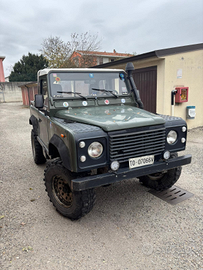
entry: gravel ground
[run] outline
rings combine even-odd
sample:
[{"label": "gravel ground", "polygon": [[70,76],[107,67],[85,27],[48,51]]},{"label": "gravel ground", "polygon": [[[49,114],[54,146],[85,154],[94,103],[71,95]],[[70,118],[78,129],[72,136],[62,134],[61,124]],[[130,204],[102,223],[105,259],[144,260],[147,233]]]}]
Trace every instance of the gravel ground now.
[{"label": "gravel ground", "polygon": [[33,163],[30,141],[29,109],[18,103],[10,104],[0,104],[0,238],[0,269],[31,269],[35,270],[42,269],[58,270],[63,269],[88,269],[122,270],[149,269],[203,269],[203,168],[202,164],[203,156],[203,127],[189,131],[187,148],[185,152],[193,155],[192,164],[184,167],[181,177],[177,183],[178,186],[193,193],[193,197],[174,206],[163,201],[149,193],[147,188],[141,185],[137,179],[127,180],[105,188],[96,189],[97,199],[95,207],[88,215],[77,221],[71,221],[58,214],[50,202],[44,188],[43,177],[44,166],[38,166]]}]

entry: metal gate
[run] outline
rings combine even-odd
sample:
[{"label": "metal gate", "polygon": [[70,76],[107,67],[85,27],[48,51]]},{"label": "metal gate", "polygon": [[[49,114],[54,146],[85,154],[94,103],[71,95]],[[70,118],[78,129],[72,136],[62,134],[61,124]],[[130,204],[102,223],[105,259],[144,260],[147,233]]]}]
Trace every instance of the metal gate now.
[{"label": "metal gate", "polygon": [[144,109],[153,113],[156,113],[156,99],[157,79],[157,66],[153,66],[153,67],[146,68],[134,70],[133,73],[133,77],[138,90],[140,91],[140,96],[144,105]]}]

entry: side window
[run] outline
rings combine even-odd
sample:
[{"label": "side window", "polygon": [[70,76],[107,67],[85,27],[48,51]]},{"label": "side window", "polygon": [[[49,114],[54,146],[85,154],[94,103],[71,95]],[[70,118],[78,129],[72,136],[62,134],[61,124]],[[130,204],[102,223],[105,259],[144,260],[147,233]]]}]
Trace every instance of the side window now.
[{"label": "side window", "polygon": [[44,98],[44,106],[47,107],[48,107],[48,92],[47,83],[47,79],[42,79],[41,82],[41,92]]}]

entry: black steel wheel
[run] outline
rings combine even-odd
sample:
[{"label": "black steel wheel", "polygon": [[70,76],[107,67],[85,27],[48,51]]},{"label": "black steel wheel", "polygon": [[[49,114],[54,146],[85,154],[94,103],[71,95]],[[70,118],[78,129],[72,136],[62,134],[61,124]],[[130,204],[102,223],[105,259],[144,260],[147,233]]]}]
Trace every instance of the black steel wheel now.
[{"label": "black steel wheel", "polygon": [[72,191],[70,187],[71,179],[73,179],[73,176],[70,171],[65,168],[62,164],[60,157],[48,162],[44,175],[44,179],[47,192],[51,202],[52,202],[58,212],[64,216],[74,220],[78,219],[85,215],[91,211],[93,207],[95,202],[95,198],[96,198],[94,189],[90,189],[78,192]]},{"label": "black steel wheel", "polygon": [[33,129],[31,132],[31,143],[33,156],[34,160],[37,165],[42,164],[44,164],[46,162],[46,158],[44,156],[43,152],[42,147],[38,141],[37,139],[37,135],[33,132],[35,131]]},{"label": "black steel wheel", "polygon": [[52,187],[53,192],[55,197],[58,201],[58,202],[62,204],[66,207],[70,207],[72,204],[73,199],[72,197],[72,193],[68,183],[64,181],[64,179],[59,175],[55,175],[57,176],[53,176]]},{"label": "black steel wheel", "polygon": [[[140,182],[141,182],[147,187],[151,188],[158,191],[161,191],[169,188],[175,184],[179,178],[181,174],[182,167],[179,167],[166,171],[140,177],[139,176]],[[178,156],[177,153],[172,153],[171,156],[171,158],[175,158]]]}]

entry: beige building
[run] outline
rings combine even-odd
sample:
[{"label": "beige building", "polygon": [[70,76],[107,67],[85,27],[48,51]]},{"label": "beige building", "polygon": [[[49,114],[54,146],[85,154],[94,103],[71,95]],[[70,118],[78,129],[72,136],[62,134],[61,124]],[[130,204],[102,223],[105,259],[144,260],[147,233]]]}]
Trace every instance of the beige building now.
[{"label": "beige building", "polygon": [[[97,66],[97,67],[108,68],[120,68],[125,69],[126,63],[131,62],[134,64],[135,70],[133,74],[137,87],[140,91],[140,95],[146,109],[155,113],[178,116],[183,118],[187,123],[189,129],[194,128],[199,126],[203,126],[203,43],[199,44],[160,50],[155,51],[131,57]],[[178,87],[188,87],[188,101],[180,103],[176,103],[172,107],[172,96],[171,92]],[[189,106],[195,106],[195,117],[194,114],[194,108],[193,111],[193,118],[188,120],[187,113]]]}]

